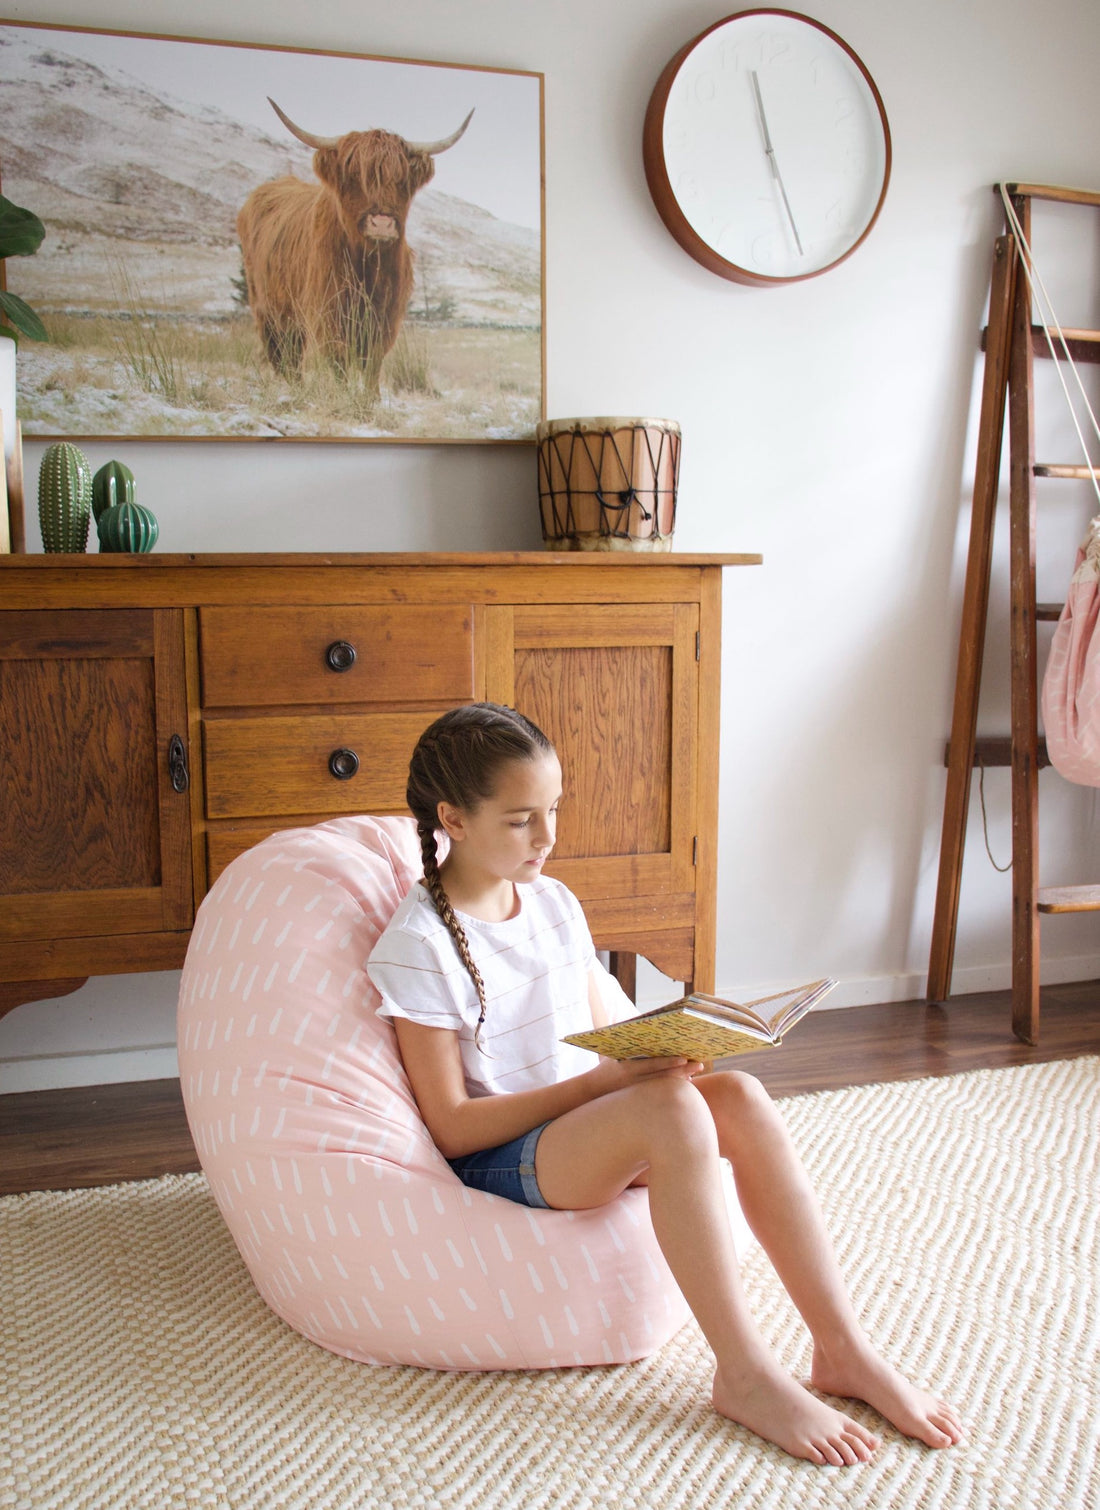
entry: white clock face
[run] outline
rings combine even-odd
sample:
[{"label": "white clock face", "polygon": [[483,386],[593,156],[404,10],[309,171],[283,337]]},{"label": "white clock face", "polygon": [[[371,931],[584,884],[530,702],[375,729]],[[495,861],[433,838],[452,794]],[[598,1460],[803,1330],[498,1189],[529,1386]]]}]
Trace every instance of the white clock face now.
[{"label": "white clock face", "polygon": [[662,151],[670,188],[682,214],[695,234],[723,260],[761,279],[794,279],[820,272],[848,254],[868,230],[881,204],[888,176],[889,140],[880,98],[859,62],[837,38],[808,19],[779,12],[757,11],[733,17],[710,30],[686,51],[673,77],[664,107]]}]

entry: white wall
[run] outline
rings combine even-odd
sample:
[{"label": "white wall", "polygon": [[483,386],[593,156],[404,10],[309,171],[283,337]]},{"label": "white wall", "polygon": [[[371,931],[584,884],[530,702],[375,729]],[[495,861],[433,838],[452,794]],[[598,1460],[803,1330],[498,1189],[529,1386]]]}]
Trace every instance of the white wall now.
[{"label": "white wall", "polygon": [[[695,265],[668,236],[649,201],[639,152],[643,115],[654,80],[673,51],[724,13],[715,0],[403,0],[333,0],[307,7],[294,0],[83,0],[79,6],[36,0],[8,6],[9,17],[533,69],[546,74],[548,414],[641,413],[676,417],[685,432],[677,546],[685,550],[763,550],[765,567],[726,573],[718,985],[731,991],[832,972],[841,978],[840,1004],[911,998],[922,992],[931,926],[973,461],[978,338],[999,211],[990,187],[1001,178],[1099,187],[1100,96],[1095,87],[1100,10],[1092,0],[814,0],[812,14],[842,34],[867,62],[883,93],[893,134],[893,181],[879,225],[855,257],[826,276],[786,289],[753,290],[726,283]],[[532,448],[211,445],[127,443],[124,454],[161,523],[160,549],[496,549],[538,545]],[[171,1074],[175,975],[100,979],[60,1002],[26,1004],[0,1022],[0,1076],[5,1089]],[[958,991],[1009,983],[1009,883],[985,859],[975,799],[964,878],[956,974]],[[1043,775],[1044,881],[1096,879],[1096,796]],[[1066,297],[1055,300],[1065,324],[1100,324],[1100,311],[1073,291],[1097,286],[1098,244],[1054,211],[1038,250]],[[1064,483],[1045,514],[1040,571],[1046,597],[1063,595],[1075,544],[1093,510],[1091,495]],[[1100,919],[1087,915],[1044,924],[1045,979],[1100,976]],[[1007,730],[1006,588],[1001,540],[981,729]],[[991,840],[999,860],[1009,858],[1008,773],[995,770],[986,781]],[[1048,457],[1075,460],[1056,414]],[[95,466],[119,447],[87,446]],[[1068,250],[1084,250],[1087,272],[1076,273]],[[31,486],[42,448],[29,446]]]}]

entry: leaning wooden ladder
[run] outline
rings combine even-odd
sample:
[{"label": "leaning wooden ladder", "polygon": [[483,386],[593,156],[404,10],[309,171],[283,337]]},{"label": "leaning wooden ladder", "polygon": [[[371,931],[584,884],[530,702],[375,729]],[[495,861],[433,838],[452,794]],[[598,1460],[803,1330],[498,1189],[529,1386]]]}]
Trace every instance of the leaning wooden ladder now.
[{"label": "leaning wooden ladder", "polygon": [[[994,254],[971,524],[951,735],[947,756],[948,773],[927,993],[928,1002],[945,1001],[950,994],[964,846],[973,767],[1012,764],[1012,1028],[1018,1038],[1033,1044],[1039,1037],[1040,914],[1100,910],[1100,886],[1039,887],[1038,769],[1048,761],[1039,732],[1036,620],[1058,620],[1062,605],[1036,603],[1035,576],[1036,511],[1035,477],[1084,479],[1097,474],[1095,467],[1035,463],[1034,355],[1048,356],[1043,329],[1032,325],[1032,294],[1013,235],[998,238]],[[993,536],[1007,394],[1010,456],[1010,575],[1011,739],[977,739],[976,724],[989,594]],[[1032,201],[1057,201],[1100,211],[1100,194],[1031,184],[1009,184],[1005,186],[1025,241],[1030,245]],[[1100,362],[1100,331],[1062,330],[1075,362]]]}]

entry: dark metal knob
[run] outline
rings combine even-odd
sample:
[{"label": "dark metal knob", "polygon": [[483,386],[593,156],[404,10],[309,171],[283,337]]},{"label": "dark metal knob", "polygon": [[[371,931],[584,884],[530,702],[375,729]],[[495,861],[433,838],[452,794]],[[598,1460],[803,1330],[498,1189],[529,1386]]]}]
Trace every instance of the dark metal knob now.
[{"label": "dark metal knob", "polygon": [[181,794],[187,791],[189,786],[189,774],[186,749],[181,737],[177,733],[170,738],[167,754],[169,774],[174,791]]},{"label": "dark metal knob", "polygon": [[353,644],[345,640],[338,640],[329,645],[325,653],[325,661],[329,668],[336,672],[341,672],[349,670],[357,660],[357,652]]},{"label": "dark metal knob", "polygon": [[357,754],[348,748],[340,748],[333,751],[329,758],[328,764],[330,772],[335,779],[342,780],[349,780],[357,773],[360,763]]}]

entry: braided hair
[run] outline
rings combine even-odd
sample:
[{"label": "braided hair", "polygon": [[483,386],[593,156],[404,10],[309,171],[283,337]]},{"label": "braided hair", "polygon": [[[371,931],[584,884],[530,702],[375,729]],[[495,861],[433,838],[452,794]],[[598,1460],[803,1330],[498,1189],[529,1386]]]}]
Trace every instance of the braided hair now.
[{"label": "braided hair", "polygon": [[554,753],[552,744],[540,729],[516,710],[492,703],[475,703],[454,709],[435,720],[421,736],[411,756],[406,801],[416,821],[422,855],[424,885],[477,992],[480,1008],[474,1041],[481,1049],[480,1036],[486,1013],[485,983],[472,956],[467,936],[444,889],[439,869],[436,835],[440,802],[471,811],[493,795],[501,766],[513,761],[528,761]]}]

